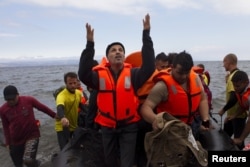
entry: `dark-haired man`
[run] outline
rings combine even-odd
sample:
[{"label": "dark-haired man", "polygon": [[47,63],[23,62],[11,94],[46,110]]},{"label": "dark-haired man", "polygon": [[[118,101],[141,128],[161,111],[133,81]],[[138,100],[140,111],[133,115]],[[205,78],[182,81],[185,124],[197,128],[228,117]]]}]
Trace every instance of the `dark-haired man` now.
[{"label": "dark-haired man", "polygon": [[[235,104],[236,104],[237,100],[240,106],[240,109],[230,118],[233,119],[234,119],[243,112],[248,111],[250,111],[250,91],[249,78],[246,72],[242,71],[237,71],[232,78],[232,81],[233,85],[236,95],[237,98],[238,99],[231,102]],[[250,132],[250,116],[248,116],[248,119],[246,124],[241,134],[233,139],[234,143],[240,146],[241,149],[243,149],[242,145],[244,145],[244,141]]]},{"label": "dark-haired man", "polygon": [[[138,99],[135,93],[140,86],[149,78],[154,71],[155,67],[154,63],[155,59],[153,45],[150,35],[150,17],[147,13],[143,22],[143,36],[142,57],[143,61],[141,68],[132,68],[130,64],[124,63],[125,57],[125,49],[122,43],[118,42],[114,42],[107,46],[106,55],[108,62],[95,66],[93,70],[91,63],[93,61],[94,53],[94,31],[89,24],[86,24],[87,36],[87,42],[86,49],[83,50],[80,61],[78,73],[80,80],[86,85],[98,91],[97,100],[98,110],[99,110],[95,120],[101,127],[106,165],[109,167],[114,167],[118,166],[125,167],[131,167],[134,163],[135,149],[137,133],[137,122],[141,119],[137,112],[138,104]],[[120,166],[116,161],[119,156],[120,160]]]},{"label": "dark-haired man", "polygon": [[0,114],[3,126],[4,133],[5,137],[5,143],[10,152],[9,152],[12,160],[15,166],[16,167],[22,167],[24,163],[28,167],[37,167],[40,165],[40,161],[36,159],[37,152],[39,141],[40,133],[39,128],[36,121],[33,108],[34,108],[45,113],[51,117],[55,119],[56,113],[33,97],[29,96],[20,96],[16,87],[12,85],[9,85],[4,88],[3,94],[6,102],[0,108]]},{"label": "dark-haired man", "polygon": [[72,136],[74,131],[78,126],[78,111],[79,107],[81,104],[82,95],[81,91],[77,89],[78,79],[78,75],[74,72],[67,72],[64,76],[64,82],[66,87],[58,94],[56,98],[57,114],[57,118],[55,124],[55,129],[57,133],[58,143],[61,150],[62,150]]},{"label": "dark-haired man", "polygon": [[193,118],[194,113],[199,109],[202,121],[203,128],[208,129],[209,127],[209,116],[207,99],[200,80],[198,76],[195,72],[191,70],[193,66],[193,61],[191,55],[184,51],[175,55],[171,72],[167,74],[165,71],[161,71],[154,79],[156,82],[155,86],[152,88],[147,98],[143,104],[141,108],[141,114],[146,121],[152,124],[154,129],[158,129],[156,118],[156,114],[154,110],[157,106],[157,113],[162,112],[167,112],[186,123],[190,125],[192,124]]}]

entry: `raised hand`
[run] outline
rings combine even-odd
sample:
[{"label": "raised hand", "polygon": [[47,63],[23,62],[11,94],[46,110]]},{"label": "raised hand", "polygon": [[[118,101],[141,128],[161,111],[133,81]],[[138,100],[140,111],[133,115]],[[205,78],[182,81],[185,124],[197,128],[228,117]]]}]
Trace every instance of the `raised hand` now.
[{"label": "raised hand", "polygon": [[86,23],[86,33],[87,41],[95,42],[94,41],[94,29],[92,29],[90,24]]},{"label": "raised hand", "polygon": [[150,17],[148,13],[145,17],[145,19],[143,19],[143,24],[144,30],[149,30],[150,28]]}]

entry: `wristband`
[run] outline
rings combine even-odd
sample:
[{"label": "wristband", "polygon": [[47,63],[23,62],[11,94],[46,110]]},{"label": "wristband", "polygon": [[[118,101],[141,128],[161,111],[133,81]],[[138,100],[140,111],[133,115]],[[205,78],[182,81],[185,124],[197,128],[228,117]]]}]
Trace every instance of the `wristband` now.
[{"label": "wristband", "polygon": [[209,128],[210,124],[210,121],[208,120],[204,120],[206,121],[202,121],[202,124],[205,128]]}]

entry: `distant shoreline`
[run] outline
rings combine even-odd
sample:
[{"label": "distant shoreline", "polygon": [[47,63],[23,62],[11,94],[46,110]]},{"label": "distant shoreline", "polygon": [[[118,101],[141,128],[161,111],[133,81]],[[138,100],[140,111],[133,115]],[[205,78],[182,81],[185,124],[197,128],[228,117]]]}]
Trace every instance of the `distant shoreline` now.
[{"label": "distant shoreline", "polygon": [[[79,59],[77,58],[63,58],[61,59],[57,58],[55,59],[33,59],[29,60],[25,59],[17,60],[18,59],[12,60],[1,60],[0,64],[0,68],[11,67],[24,67],[41,66],[46,66],[63,65],[78,65],[79,61]],[[204,60],[200,60],[198,61],[194,61],[194,64],[205,62],[217,62],[221,60],[210,60],[206,61]],[[250,61],[250,60],[239,60],[239,63],[245,61]],[[102,60],[97,60],[100,61]]]},{"label": "distant shoreline", "polygon": [[41,59],[43,60],[19,60],[21,61],[16,60],[10,61],[0,62],[0,68],[3,67],[21,67],[30,66],[43,66],[60,65],[78,65],[79,61],[80,60],[72,59],[61,59],[45,60]]}]

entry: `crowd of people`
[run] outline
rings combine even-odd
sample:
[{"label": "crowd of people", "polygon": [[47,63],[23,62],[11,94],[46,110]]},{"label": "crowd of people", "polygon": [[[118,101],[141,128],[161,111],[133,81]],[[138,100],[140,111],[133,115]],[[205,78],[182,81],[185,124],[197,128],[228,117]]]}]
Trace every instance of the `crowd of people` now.
[{"label": "crowd of people", "polygon": [[[86,47],[83,51],[80,58],[78,73],[70,72],[64,74],[65,87],[56,95],[56,111],[53,111],[33,97],[19,95],[17,88],[12,85],[5,86],[3,93],[6,102],[0,107],[0,114],[4,131],[6,146],[9,150],[10,156],[15,166],[20,167],[24,164],[29,167],[39,166],[40,162],[36,157],[40,134],[34,114],[33,108],[43,112],[55,119],[55,129],[60,150],[65,146],[72,137],[75,129],[79,126],[101,131],[106,167],[130,167],[134,166],[143,167],[147,165],[147,156],[144,149],[144,139],[146,133],[160,128],[157,122],[157,113],[166,112],[179,119],[190,126],[195,137],[201,131],[209,131],[212,127],[210,121],[210,110],[212,110],[212,94],[209,88],[210,76],[203,64],[194,65],[193,57],[186,51],[166,54],[162,52],[156,55],[150,33],[151,26],[149,13],[143,20],[142,43],[141,55],[142,61],[140,67],[134,67],[130,64],[125,62],[125,46],[120,42],[113,42],[106,47],[106,58],[99,64],[94,58],[94,30],[90,24],[86,23]],[[241,151],[244,147],[244,141],[250,132],[250,119],[247,119],[250,103],[249,75],[237,68],[237,57],[233,54],[227,54],[223,61],[224,67],[229,74],[226,78],[226,104],[217,114],[222,115],[227,113],[224,123],[224,130],[232,139]],[[89,97],[83,95],[80,81],[85,85],[90,93]],[[81,111],[85,112],[84,122],[79,123],[79,116]]]}]

